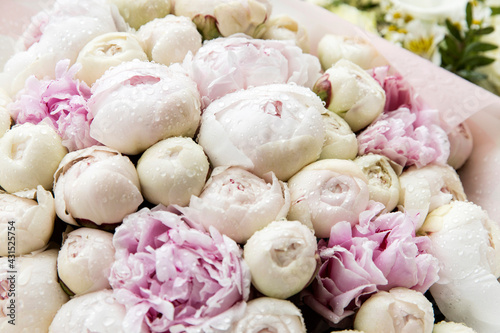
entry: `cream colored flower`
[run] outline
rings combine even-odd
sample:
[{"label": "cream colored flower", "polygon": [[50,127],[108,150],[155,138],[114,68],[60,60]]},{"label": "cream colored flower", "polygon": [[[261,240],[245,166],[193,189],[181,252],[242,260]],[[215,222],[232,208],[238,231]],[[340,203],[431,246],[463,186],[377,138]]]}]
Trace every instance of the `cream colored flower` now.
[{"label": "cream colored flower", "polygon": [[384,156],[375,154],[369,154],[357,157],[354,161],[362,170],[368,180],[368,187],[370,194],[370,199],[376,201],[383,203],[386,208],[382,212],[390,212],[396,207],[399,201],[400,191],[400,184],[398,175],[392,166],[388,158]]},{"label": "cream colored flower", "polygon": [[108,279],[114,259],[115,251],[112,242],[113,234],[102,230],[87,228],[80,228],[68,233],[58,254],[57,264],[58,276],[67,289],[74,294],[79,295],[110,288]]},{"label": "cream colored flower", "polygon": [[182,62],[189,51],[194,55],[202,45],[202,38],[195,25],[189,18],[182,16],[167,15],[165,17],[156,19],[147,23],[141,27],[137,33],[138,38],[144,43],[145,49],[148,56],[149,60],[166,65]]},{"label": "cream colored flower", "polygon": [[438,48],[438,46],[444,38],[447,30],[442,26],[434,23],[430,23],[419,20],[413,20],[405,25],[406,32],[402,43],[403,47],[420,56],[431,61],[436,65],[440,65],[441,61],[441,57]]},{"label": "cream colored flower", "polygon": [[304,53],[308,53],[310,48],[309,41],[309,36],[306,28],[288,15],[281,15],[277,16],[273,16],[257,29],[254,38],[281,40],[291,40],[302,49]]},{"label": "cream colored flower", "polygon": [[9,236],[14,235],[14,245],[11,244],[11,248],[17,256],[28,254],[34,251],[40,250],[46,246],[49,241],[53,231],[55,216],[55,206],[53,197],[51,192],[44,190],[42,186],[38,186],[34,193],[34,198],[26,198],[12,194],[0,193],[0,256],[7,256],[9,253]]},{"label": "cream colored flower", "polygon": [[105,73],[106,70],[123,62],[129,61],[137,59],[147,62],[148,58],[141,45],[138,39],[134,34],[125,32],[113,32],[97,36],[84,46],[78,55],[76,62],[83,66],[76,75],[77,78],[85,82],[90,86]]},{"label": "cream colored flower", "polygon": [[154,204],[162,204],[166,206],[173,204],[184,206],[188,205],[192,195],[198,196],[201,192],[205,184],[209,169],[209,163],[202,147],[194,142],[191,138],[181,137],[174,137],[160,141],[145,151],[137,163],[137,171],[141,185],[141,191],[146,200]]},{"label": "cream colored flower", "polygon": [[298,293],[312,281],[318,262],[316,238],[311,230],[299,221],[275,221],[253,234],[244,246],[244,258],[250,269],[252,277],[252,283],[256,289],[267,296],[281,299],[285,299]]},{"label": "cream colored flower", "polygon": [[447,163],[453,167],[454,169],[458,169],[462,167],[470,156],[472,152],[473,148],[473,137],[470,129],[467,123],[463,122],[452,129],[448,134],[448,138],[450,142],[450,154]]},{"label": "cream colored flower", "polygon": [[442,321],[440,322],[435,324],[432,333],[476,333],[476,331],[472,329],[461,323],[458,323],[446,321]]},{"label": "cream colored flower", "polygon": [[356,315],[354,322],[354,328],[367,333],[379,333],[383,332],[400,333],[432,333],[434,321],[434,314],[432,304],[423,294],[417,291],[405,288],[398,287],[392,289],[388,292],[384,291],[380,291],[374,294],[366,301],[361,306]]},{"label": "cream colored flower", "polygon": [[12,193],[29,189],[33,189],[40,185],[47,190],[52,190],[53,176],[60,162],[67,152],[66,148],[62,144],[62,140],[51,127],[42,123],[37,125],[29,123],[15,126],[4,134],[0,139],[0,184],[7,192]]},{"label": "cream colored flower", "polygon": [[322,116],[325,127],[325,141],[321,152],[320,159],[354,159],[358,153],[358,143],[355,135],[346,121],[335,113],[329,110],[327,110]]}]

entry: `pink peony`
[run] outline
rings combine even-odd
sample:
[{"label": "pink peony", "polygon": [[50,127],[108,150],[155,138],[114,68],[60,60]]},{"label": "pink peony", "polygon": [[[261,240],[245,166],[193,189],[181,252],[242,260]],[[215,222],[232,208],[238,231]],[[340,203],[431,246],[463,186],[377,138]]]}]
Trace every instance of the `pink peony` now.
[{"label": "pink peony", "polygon": [[383,113],[378,119],[358,135],[359,154],[364,155],[370,153],[383,155],[399,165],[404,166],[416,165],[417,167],[421,167],[433,162],[440,164],[445,164],[448,158],[450,151],[450,145],[446,132],[438,125],[437,114],[437,110],[423,110],[413,114],[407,107],[403,107],[391,112]]},{"label": "pink peony", "polygon": [[377,67],[370,71],[370,73],[375,80],[381,85],[385,92],[386,98],[384,110],[385,112],[390,111],[394,111],[402,107],[408,108],[413,112],[420,110],[424,107],[422,102],[408,82],[399,75],[389,75],[389,66],[380,66],[382,67]]},{"label": "pink peony", "polygon": [[167,210],[162,205],[150,210],[145,208],[125,218],[122,225],[116,229],[113,242],[116,249],[115,261],[110,276],[110,282],[117,300],[127,307],[127,317],[123,327],[129,327],[128,332],[139,332],[144,321],[153,332],[208,332],[216,330],[225,331],[244,314],[246,302],[248,298],[251,278],[249,269],[242,259],[241,250],[236,243],[213,228],[208,233],[189,225],[191,223],[186,218]]},{"label": "pink peony", "polygon": [[87,107],[87,101],[91,94],[90,88],[83,82],[78,81],[73,78],[80,68],[76,65],[69,67],[69,58],[58,62],[55,69],[56,79],[52,80],[40,80],[32,75],[26,82],[25,88],[19,93],[17,98],[10,106],[11,115],[18,124],[27,123],[37,124],[43,122],[48,124],[55,129],[62,139],[63,145],[70,151],[86,148],[99,143],[89,135],[91,121]]},{"label": "pink peony", "polygon": [[190,75],[197,82],[204,108],[211,102],[229,93],[255,86],[279,83],[294,83],[311,88],[320,76],[321,67],[318,59],[312,55],[303,53],[301,49],[292,42],[287,41],[252,39],[242,34],[238,34],[225,38],[218,38],[205,43],[193,57],[187,57],[184,64]]},{"label": "pink peony", "polygon": [[368,296],[379,290],[387,291],[394,287],[403,287],[413,289],[424,293],[438,278],[438,260],[426,252],[430,246],[430,241],[428,237],[415,237],[415,220],[408,215],[401,212],[380,214],[384,207],[381,203],[372,202],[371,206],[359,215],[359,224],[353,227],[347,222],[339,223],[332,227],[329,241],[321,240],[318,245],[322,265],[311,287],[302,294],[306,304],[330,321],[336,323],[349,316],[357,309]]}]

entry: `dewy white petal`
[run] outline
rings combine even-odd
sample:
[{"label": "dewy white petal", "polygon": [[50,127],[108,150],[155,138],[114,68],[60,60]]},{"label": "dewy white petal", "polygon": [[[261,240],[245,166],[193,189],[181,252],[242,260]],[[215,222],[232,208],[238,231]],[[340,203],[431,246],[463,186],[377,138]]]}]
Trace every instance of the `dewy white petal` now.
[{"label": "dewy white petal", "polygon": [[0,248],[0,256],[7,256],[9,252],[8,249],[9,222],[14,222],[15,248],[15,252],[16,256],[28,254],[41,249],[46,246],[52,234],[55,217],[55,206],[53,197],[51,192],[45,190],[39,185],[36,190],[36,200],[32,200],[5,193],[0,193],[0,239],[2,240]]},{"label": "dewy white petal", "polygon": [[[32,255],[17,257],[15,263],[17,272],[16,277],[15,291],[16,295],[15,300],[15,326],[8,322],[11,318],[5,315],[9,313],[7,307],[10,303],[10,298],[0,298],[0,332],[5,333],[32,332],[47,332],[48,328],[57,312],[60,308],[69,298],[64,292],[58,283],[56,266],[57,250],[53,249]],[[9,264],[7,256],[0,258],[0,285],[8,287],[6,283],[9,274]]]},{"label": "dewy white petal", "polygon": [[175,137],[162,140],[146,150],[142,155],[137,164],[137,170],[141,186],[142,193],[147,200],[154,204],[162,204],[166,206],[173,204],[184,206],[188,205],[192,195],[197,196],[200,194],[205,184],[209,169],[209,162],[201,146],[197,144],[190,138]]},{"label": "dewy white petal", "polygon": [[492,333],[497,332],[500,325],[500,285],[497,280],[500,272],[498,243],[500,244],[499,226],[490,220],[487,214],[481,207],[469,202],[455,201],[449,204],[436,209],[430,213],[419,232],[428,236],[432,242],[432,248],[428,251],[440,261],[439,281],[429,288],[432,295],[441,311],[447,319],[457,322],[461,322],[481,333]]},{"label": "dewy white petal", "polygon": [[388,292],[384,291],[380,291],[374,294],[362,304],[356,315],[354,322],[354,328],[367,333],[393,332],[396,333],[412,333],[416,332],[427,333],[433,333],[434,315],[432,303],[420,292],[405,288],[398,287],[392,289]]},{"label": "dewy white petal", "polygon": [[453,200],[466,200],[466,196],[461,182],[457,173],[451,166],[447,165],[431,164],[421,168],[417,168],[413,166],[404,171],[399,178],[401,188],[399,202],[400,210],[403,210],[417,217],[418,222],[416,228],[417,230],[422,225],[428,213],[441,206],[449,203]]},{"label": "dewy white petal", "polygon": [[278,332],[283,333],[305,333],[306,329],[303,317],[301,311],[291,302],[287,300],[283,300],[266,297],[259,297],[248,302],[244,317],[234,324],[231,332],[238,333]]},{"label": "dewy white petal", "polygon": [[58,276],[70,291],[77,295],[93,292],[103,289],[110,288],[108,280],[109,273],[114,260],[114,248],[112,244],[113,234],[102,230],[86,228],[80,228],[68,233],[59,252],[57,262]]},{"label": "dewy white petal", "polygon": [[[49,333],[64,333],[68,332],[77,333],[95,332],[106,333],[128,333],[123,324],[127,312],[125,306],[117,302],[112,291],[106,289],[73,298],[62,306],[55,316],[48,330]],[[144,323],[138,333],[145,333],[149,331]]]},{"label": "dewy white petal", "polygon": [[361,167],[368,180],[368,187],[370,194],[370,199],[376,201],[383,203],[385,207],[384,212],[390,212],[398,205],[400,194],[400,185],[399,178],[389,161],[385,156],[373,154],[368,154],[355,158],[354,162]]},{"label": "dewy white petal", "polygon": [[301,291],[312,279],[317,267],[317,246],[316,239],[312,231],[299,221],[275,221],[253,234],[244,246],[244,258],[250,268],[252,279],[252,284],[263,294],[270,297],[285,299]]},{"label": "dewy white petal", "polygon": [[112,32],[97,36],[84,46],[78,55],[76,62],[83,66],[76,75],[77,78],[84,81],[90,86],[105,73],[106,70],[123,62],[138,59],[146,62],[148,58],[141,45],[138,39],[134,34],[125,32]]},{"label": "dewy white petal", "polygon": [[57,134],[50,126],[43,124],[34,125],[30,123],[15,126],[7,132],[4,136],[0,138],[0,184],[7,192],[12,193],[29,189],[33,189],[41,184],[47,191],[52,189],[53,176],[60,162],[67,152],[66,148],[62,144],[61,138]]},{"label": "dewy white petal", "polygon": [[189,18],[181,16],[167,15],[167,16],[153,20],[142,26],[137,33],[138,38],[143,42],[149,60],[166,65],[170,65],[173,63],[181,63],[189,52],[195,54],[202,44],[202,38],[195,25]]},{"label": "dewy white petal", "polygon": [[325,136],[325,140],[321,154],[319,159],[354,159],[358,153],[358,142],[355,135],[346,121],[335,113],[329,110],[327,110],[322,116],[325,126],[326,133]]}]

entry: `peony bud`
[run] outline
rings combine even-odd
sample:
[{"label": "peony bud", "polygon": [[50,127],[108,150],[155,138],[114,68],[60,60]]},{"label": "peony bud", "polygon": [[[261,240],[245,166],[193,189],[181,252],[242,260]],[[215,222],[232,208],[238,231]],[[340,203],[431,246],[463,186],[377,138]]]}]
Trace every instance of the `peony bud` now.
[{"label": "peony bud", "polygon": [[306,226],[298,221],[275,221],[253,234],[244,246],[244,259],[250,268],[253,286],[263,294],[270,297],[285,299],[298,293],[312,281],[318,264],[317,247],[316,239],[312,231]]},{"label": "peony bud", "polygon": [[201,146],[197,144],[190,138],[176,137],[166,139],[157,143],[145,151],[142,155],[137,164],[137,171],[141,185],[142,193],[146,200],[154,204],[162,204],[166,206],[173,204],[184,206],[188,205],[192,195],[198,196],[201,192],[207,178],[209,167],[209,162]]},{"label": "peony bud", "polygon": [[40,185],[47,190],[52,190],[53,176],[60,162],[67,152],[66,148],[62,144],[61,138],[57,134],[50,126],[43,124],[34,125],[30,123],[15,126],[10,130],[6,132],[4,136],[0,138],[0,184],[7,192],[12,193],[29,189],[33,189]]},{"label": "peony bud", "polygon": [[324,70],[327,70],[337,63],[339,60],[344,59],[349,60],[363,69],[369,69],[375,67],[374,59],[376,58],[377,52],[372,46],[364,40],[358,37],[345,36],[329,34],[324,35],[318,43],[318,57]]},{"label": "peony bud", "polygon": [[[68,333],[66,332],[79,333],[95,332],[104,333],[125,333],[130,332],[124,324],[124,320],[126,316],[126,310],[125,306],[117,302],[112,291],[107,289],[75,297],[63,305],[58,311],[50,325],[48,333]],[[136,333],[145,333],[149,331],[144,323]]]},{"label": "peony bud", "polygon": [[367,179],[360,167],[350,160],[325,159],[311,164],[305,167],[288,180],[291,199],[291,207],[287,219],[300,221],[305,224],[314,228],[316,236],[320,238],[328,238],[332,226],[339,222],[346,221],[353,225],[357,223],[359,214],[367,208],[369,200],[369,193]]},{"label": "peony bud", "polygon": [[220,167],[213,170],[211,176],[199,197],[192,196],[186,214],[191,218],[201,224],[208,230],[210,226],[214,226],[218,231],[228,236],[238,243],[244,243],[258,230],[264,227],[273,221],[284,218],[288,212],[290,205],[290,201],[288,189],[284,183],[279,181],[272,173],[272,181],[268,183],[257,176],[243,169],[235,167],[230,168]]},{"label": "peony bud", "polygon": [[274,172],[278,179],[285,181],[306,165],[318,159],[324,142],[324,127],[321,116],[325,110],[319,98],[308,88],[293,85],[281,84],[273,84],[251,88],[226,95],[210,105],[204,110],[198,140],[207,154],[211,163],[215,166],[240,166],[262,177],[270,171]]},{"label": "peony bud", "polygon": [[83,66],[76,75],[77,78],[84,81],[90,86],[105,73],[106,70],[123,62],[131,61],[137,59],[144,61],[149,60],[138,39],[134,34],[125,32],[111,32],[96,37],[86,44],[79,54],[76,62]]},{"label": "peony bud", "polygon": [[112,242],[113,234],[102,230],[87,228],[79,228],[69,233],[63,243],[58,255],[57,264],[58,276],[64,286],[73,294],[79,295],[89,293],[103,289],[110,288],[108,278],[114,259],[114,248]]},{"label": "peony bud", "polygon": [[451,130],[448,134],[448,138],[450,142],[450,155],[448,158],[447,163],[453,167],[454,169],[458,169],[463,166],[471,154],[473,149],[473,137],[470,129],[466,122],[460,124]]},{"label": "peony bud", "polygon": [[354,133],[366,127],[370,124],[382,113],[385,103],[385,93],[380,84],[363,69],[349,60],[341,59],[333,66],[326,71],[321,78],[316,81],[313,91],[326,103],[326,107],[346,120]]},{"label": "peony bud", "polygon": [[267,0],[175,0],[175,5],[174,14],[177,16],[185,16],[193,20],[199,31],[201,31],[204,39],[210,39],[221,36],[229,36],[236,33],[243,33],[252,36],[259,25],[265,22],[271,13],[271,3]]},{"label": "peony bud", "polygon": [[96,225],[103,228],[112,227],[121,222],[126,215],[136,211],[143,200],[140,190],[139,179],[135,168],[129,158],[110,148],[101,146],[100,145],[68,153],[61,162],[57,171],[54,176],[54,191],[56,212],[60,219],[72,225]]},{"label": "peony bud", "polygon": [[12,100],[4,90],[0,88],[0,138],[10,129],[12,122],[12,120],[8,110],[7,111],[7,106]]},{"label": "peony bud", "polygon": [[236,333],[278,332],[283,333],[306,333],[306,328],[301,311],[291,302],[287,300],[283,300],[266,297],[261,297],[248,301],[244,316],[236,323],[235,323],[231,332]]},{"label": "peony bud", "polygon": [[260,39],[285,40],[291,40],[302,49],[304,53],[308,53],[310,48],[309,43],[309,37],[306,29],[292,18],[287,15],[279,15],[268,20],[257,29],[254,37]]},{"label": "peony bud", "polygon": [[90,136],[107,146],[129,155],[133,155],[141,153],[158,141],[172,136],[194,136],[200,121],[200,98],[195,82],[183,73],[165,65],[141,61],[124,62],[108,71],[92,86],[92,95],[88,102],[89,110],[93,117],[90,129]]},{"label": "peony bud", "polygon": [[358,150],[358,143],[355,135],[345,120],[332,111],[327,110],[322,116],[326,131],[325,140],[321,154],[319,159],[353,159],[357,156]]},{"label": "peony bud", "polygon": [[[34,332],[47,332],[48,328],[57,312],[64,303],[68,301],[68,296],[59,285],[57,278],[56,263],[57,251],[53,249],[31,255],[16,257],[14,263],[6,257],[0,258],[0,332],[5,333]],[[9,323],[11,319],[15,325]],[[12,273],[13,269],[17,273]]]},{"label": "peony bud", "polygon": [[416,230],[422,226],[428,213],[441,206],[449,203],[453,200],[466,201],[466,196],[462,184],[457,173],[451,166],[435,164],[431,164],[420,168],[413,166],[404,171],[399,178],[401,188],[399,200],[400,210],[403,210],[410,214],[415,215],[418,221]]},{"label": "peony bud", "polygon": [[150,60],[160,64],[169,65],[182,62],[189,52],[195,54],[202,45],[202,38],[195,25],[189,18],[181,16],[167,15],[166,17],[153,20],[142,26],[137,33],[138,38],[144,43],[146,52]]},{"label": "peony bud", "polygon": [[353,161],[362,169],[368,180],[368,187],[370,194],[370,200],[378,201],[384,204],[385,208],[382,212],[390,212],[397,206],[400,194],[400,184],[398,176],[391,164],[389,159],[384,156],[375,154],[369,154],[367,155],[360,156]]},{"label": "peony bud", "polygon": [[356,315],[354,322],[354,328],[362,331],[366,333],[379,333],[383,332],[406,333],[432,333],[434,321],[434,314],[432,304],[422,293],[406,288],[399,287],[391,289],[389,292],[384,291],[380,291],[374,294],[362,304]]},{"label": "peony bud", "polygon": [[434,324],[434,327],[432,333],[477,333],[476,331],[472,329],[461,323],[449,322],[445,321],[441,321],[441,322]]},{"label": "peony bud", "polygon": [[137,29],[148,22],[158,18],[164,17],[169,14],[173,8],[172,0],[150,0],[146,1],[128,0],[108,0],[109,3],[116,5],[121,15],[124,19],[132,28]]},{"label": "peony bud", "polygon": [[450,321],[461,322],[481,333],[492,333],[497,332],[500,325],[500,285],[497,280],[500,274],[500,228],[496,222],[491,220],[482,208],[470,202],[452,201],[451,203],[440,207],[431,212],[418,232],[427,235],[433,243],[429,252],[440,261],[439,280],[429,289],[443,315]]},{"label": "peony bud", "polygon": [[5,193],[0,193],[0,240],[0,256],[6,256],[10,253],[8,244],[9,236],[14,236],[15,247],[11,244],[16,256],[27,254],[41,249],[46,246],[53,232],[55,216],[55,209],[54,200],[51,192],[44,190],[42,186],[38,186],[33,199],[24,198],[19,196]]}]

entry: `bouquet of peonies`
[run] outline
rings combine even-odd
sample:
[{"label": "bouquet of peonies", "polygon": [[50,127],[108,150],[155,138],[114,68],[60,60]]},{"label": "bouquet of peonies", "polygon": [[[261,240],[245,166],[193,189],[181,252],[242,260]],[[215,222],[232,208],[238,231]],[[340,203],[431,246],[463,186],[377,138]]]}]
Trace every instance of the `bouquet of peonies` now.
[{"label": "bouquet of peonies", "polygon": [[[32,17],[0,73],[0,332],[142,332],[328,332],[354,329],[361,332],[498,332],[500,328],[500,229],[496,207],[497,189],[473,187],[485,184],[483,173],[491,170],[474,164],[488,156],[496,164],[498,140],[476,135],[479,122],[492,134],[498,121],[490,110],[498,104],[498,98],[425,62],[426,76],[414,70],[421,61],[319,8],[296,0],[174,0],[57,0],[42,4],[43,10]],[[443,90],[421,82],[432,76],[443,81]]]}]

